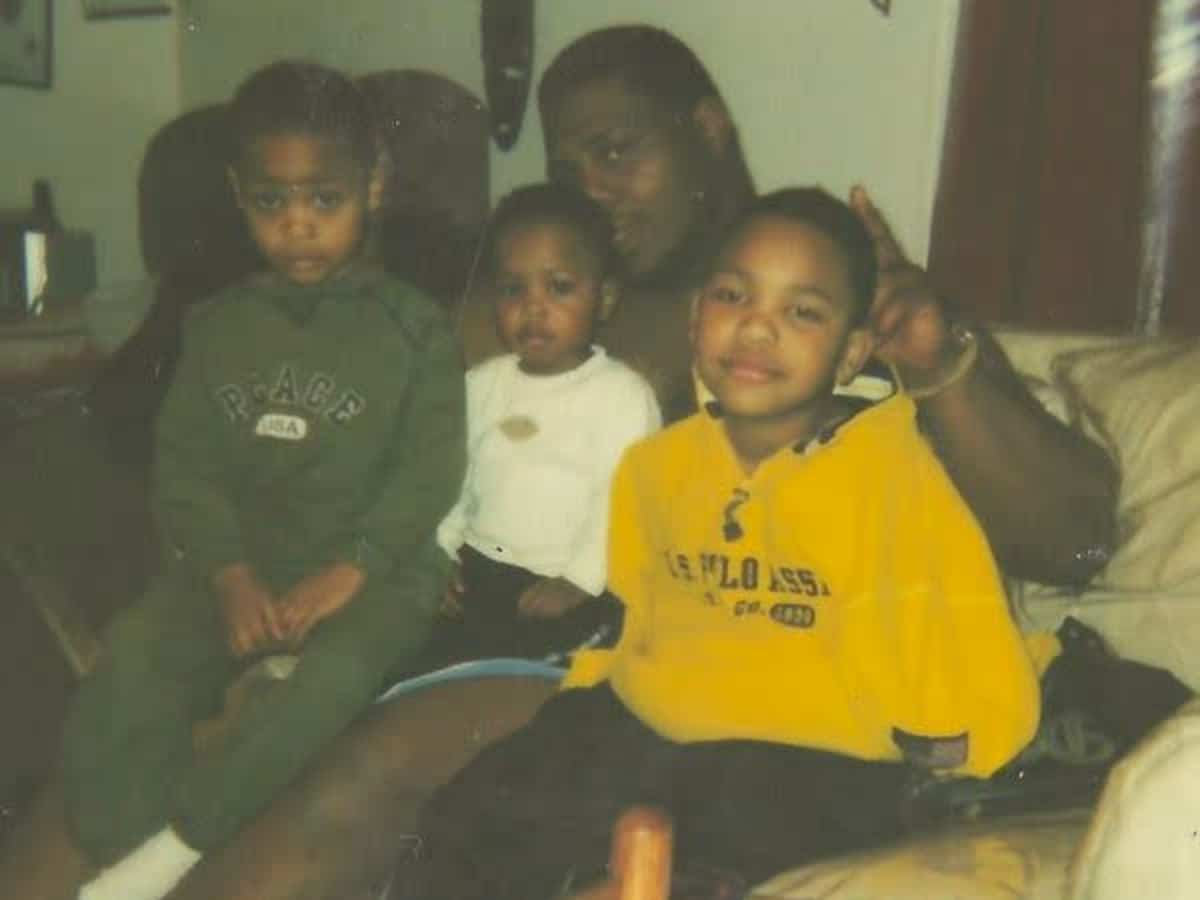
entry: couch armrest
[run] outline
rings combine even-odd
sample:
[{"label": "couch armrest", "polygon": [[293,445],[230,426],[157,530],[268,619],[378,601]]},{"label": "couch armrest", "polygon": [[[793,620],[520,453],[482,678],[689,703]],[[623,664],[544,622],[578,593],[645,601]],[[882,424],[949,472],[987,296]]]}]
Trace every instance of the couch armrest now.
[{"label": "couch armrest", "polygon": [[1200,697],[1189,702],[1151,734],[1111,772],[1097,811],[1071,869],[1069,897],[1075,900],[1115,900],[1132,897],[1153,897],[1157,900],[1183,900],[1194,895],[1200,880],[1200,856],[1197,852],[1197,832],[1200,822]]}]

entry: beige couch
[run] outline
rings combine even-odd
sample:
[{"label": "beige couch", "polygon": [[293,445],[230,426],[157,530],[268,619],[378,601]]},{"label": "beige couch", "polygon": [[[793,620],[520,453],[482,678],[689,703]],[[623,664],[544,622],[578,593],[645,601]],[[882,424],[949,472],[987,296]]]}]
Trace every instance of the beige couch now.
[{"label": "beige couch", "polygon": [[[1108,567],[1085,591],[1074,593],[1030,583],[1012,584],[1014,610],[1025,629],[1054,628],[1069,614],[1098,629],[1121,655],[1169,669],[1194,688],[1200,686],[1200,339],[1177,340],[999,330],[998,337],[1043,404],[1059,418],[1090,434],[1108,448],[1120,465],[1119,546]],[[1027,815],[951,829],[895,846],[811,865],[778,876],[752,892],[753,900],[978,900],[1022,898],[1054,900],[1076,896],[1146,898],[1176,897],[1158,874],[1190,863],[1175,845],[1197,832],[1148,835],[1142,816],[1159,825],[1164,807],[1137,808],[1132,801],[1155,790],[1169,799],[1175,820],[1166,828],[1200,828],[1200,792],[1191,787],[1200,777],[1200,707],[1192,703],[1150,737],[1122,764],[1096,810],[1080,809],[1052,815]],[[1130,871],[1126,858],[1144,860],[1145,871]],[[1099,864],[1120,859],[1124,872],[1117,873]],[[1142,841],[1118,855],[1115,842]],[[1169,848],[1170,859],[1157,859],[1158,848]],[[1082,855],[1079,874],[1071,874],[1073,861]],[[1175,767],[1174,775],[1162,767],[1165,758]]]}]

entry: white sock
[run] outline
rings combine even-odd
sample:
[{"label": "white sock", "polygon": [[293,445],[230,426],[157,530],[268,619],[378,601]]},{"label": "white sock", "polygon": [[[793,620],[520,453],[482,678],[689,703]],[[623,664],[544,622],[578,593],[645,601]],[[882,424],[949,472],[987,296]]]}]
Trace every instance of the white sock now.
[{"label": "white sock", "polygon": [[172,828],[166,828],[149,839],[115,864],[107,868],[80,889],[79,900],[161,900],[202,857],[201,852],[187,845]]}]

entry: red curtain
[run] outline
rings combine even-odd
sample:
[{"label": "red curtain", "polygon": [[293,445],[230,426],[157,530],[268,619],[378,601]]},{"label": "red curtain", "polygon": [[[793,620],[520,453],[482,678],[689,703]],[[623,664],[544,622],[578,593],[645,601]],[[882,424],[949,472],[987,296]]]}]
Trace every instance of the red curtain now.
[{"label": "red curtain", "polygon": [[1129,331],[1133,327],[1139,278],[1144,186],[1149,66],[1154,0],[964,0],[955,59],[955,78],[931,241],[930,271],[941,290],[970,313],[985,320],[1059,328]]}]

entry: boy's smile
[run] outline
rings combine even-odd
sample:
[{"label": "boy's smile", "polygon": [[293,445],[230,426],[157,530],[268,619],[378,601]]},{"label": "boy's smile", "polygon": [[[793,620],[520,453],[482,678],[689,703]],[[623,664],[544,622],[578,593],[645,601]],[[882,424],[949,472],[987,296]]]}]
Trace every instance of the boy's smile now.
[{"label": "boy's smile", "polygon": [[337,272],[356,252],[363,237],[368,204],[367,175],[344,148],[330,138],[305,134],[278,134],[259,138],[231,174],[237,197],[255,242],[273,269],[295,284],[318,284]]},{"label": "boy's smile", "polygon": [[844,254],[830,238],[813,227],[780,217],[765,216],[750,220],[729,243],[696,297],[692,326],[692,338],[697,370],[733,427],[757,424],[778,425],[782,442],[804,439],[823,423],[835,383],[853,376],[866,353],[866,334],[850,327],[854,301]]}]

